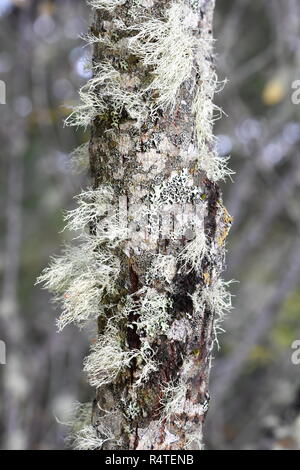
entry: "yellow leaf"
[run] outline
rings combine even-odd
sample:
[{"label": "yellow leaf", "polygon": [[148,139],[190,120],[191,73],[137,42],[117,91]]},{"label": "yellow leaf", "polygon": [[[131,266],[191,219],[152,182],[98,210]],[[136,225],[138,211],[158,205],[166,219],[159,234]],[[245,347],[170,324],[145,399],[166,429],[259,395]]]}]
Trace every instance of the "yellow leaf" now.
[{"label": "yellow leaf", "polygon": [[262,101],[268,106],[272,106],[279,103],[283,98],[285,94],[285,86],[284,81],[278,78],[275,78],[266,83],[266,84],[262,92]]}]

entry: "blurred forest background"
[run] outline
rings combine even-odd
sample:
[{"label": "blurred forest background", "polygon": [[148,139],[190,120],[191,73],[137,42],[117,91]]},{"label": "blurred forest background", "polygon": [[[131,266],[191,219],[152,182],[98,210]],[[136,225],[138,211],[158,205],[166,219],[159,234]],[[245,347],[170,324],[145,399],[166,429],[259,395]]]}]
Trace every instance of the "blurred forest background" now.
[{"label": "blurred forest background", "polygon": [[[220,79],[228,78],[229,82],[216,99],[228,116],[217,122],[215,127],[220,155],[231,155],[231,166],[237,174],[224,187],[224,201],[235,220],[229,237],[226,278],[240,280],[232,286],[235,308],[223,325],[226,333],[219,337],[221,349],[216,351],[211,380],[211,403],[206,426],[206,449],[300,449],[300,367],[291,362],[291,343],[300,337],[300,210],[299,197],[300,175],[300,106],[292,103],[292,82],[300,78],[300,2],[296,0],[217,0],[215,17],[216,63]],[[79,88],[89,77],[88,63],[91,52],[77,36],[87,32],[91,14],[84,0],[0,0],[0,78],[7,84],[7,105],[1,105],[0,132],[0,203],[1,239],[0,262],[1,289],[0,294],[0,338],[7,344],[7,365],[0,365],[0,448],[5,449],[63,449],[66,429],[60,422],[67,421],[72,401],[89,401],[94,397],[81,372],[82,361],[89,347],[88,335],[70,326],[60,335],[55,330],[55,310],[46,291],[34,285],[36,278],[70,235],[63,231],[63,209],[72,208],[74,195],[89,184],[88,171],[78,172],[70,158],[71,151],[88,140],[88,133],[64,127],[63,120],[68,114],[68,106],[77,102]]]}]

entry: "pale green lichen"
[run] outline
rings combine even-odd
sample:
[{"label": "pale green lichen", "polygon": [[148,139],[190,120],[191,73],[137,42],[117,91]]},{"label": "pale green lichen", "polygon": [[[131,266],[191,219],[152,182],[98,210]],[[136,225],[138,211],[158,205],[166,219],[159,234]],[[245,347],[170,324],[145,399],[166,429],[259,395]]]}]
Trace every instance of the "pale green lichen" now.
[{"label": "pale green lichen", "polygon": [[137,418],[139,416],[140,412],[141,411],[139,406],[135,401],[129,400],[129,401],[122,398],[121,400],[122,404],[122,408],[124,409],[123,413],[125,417],[129,420],[133,420]]},{"label": "pale green lichen", "polygon": [[212,67],[209,57],[212,50],[211,39],[208,35],[203,43],[203,56],[197,60],[201,66],[200,72],[201,82],[198,86],[194,102],[193,101],[192,111],[195,117],[195,128],[197,137],[199,156],[198,158],[199,168],[205,171],[209,179],[213,181],[223,180],[228,176],[230,177],[235,173],[228,168],[229,157],[222,157],[217,154],[216,145],[216,139],[213,133],[213,127],[215,120],[219,118],[222,112],[220,108],[213,103],[213,98],[219,84],[217,76]]},{"label": "pale green lichen", "polygon": [[98,340],[91,348],[91,352],[89,356],[87,356],[84,362],[84,370],[87,374],[90,385],[98,388],[114,381],[122,369],[128,367],[133,359],[139,355],[139,350],[124,350],[121,343],[118,330],[114,326],[109,326],[105,333],[99,336]]},{"label": "pale green lichen", "polygon": [[53,258],[50,266],[44,270],[37,282],[43,283],[46,288],[55,295],[55,300],[61,303],[62,307],[62,312],[57,321],[58,329],[61,330],[70,323],[74,323],[80,326],[84,326],[86,322],[92,319],[96,319],[103,311],[101,302],[106,295],[112,295],[115,291],[115,283],[119,275],[120,269],[120,262],[118,258],[107,251],[97,251],[92,244],[85,240],[78,246],[68,247],[61,257]]},{"label": "pale green lichen", "polygon": [[228,312],[232,311],[232,295],[228,289],[229,287],[234,281],[225,281],[221,278],[215,278],[207,285],[200,290],[196,290],[191,296],[196,316],[202,317],[204,309],[208,307],[214,316],[214,322],[213,326],[214,330],[214,341],[219,348],[218,337],[218,333],[224,331],[220,326]]},{"label": "pale green lichen", "polygon": [[67,125],[87,128],[92,122],[96,118],[107,120],[111,113],[115,113],[116,117],[121,118],[122,109],[125,109],[129,116],[133,119],[140,120],[147,112],[145,104],[142,98],[142,92],[130,91],[130,88],[134,89],[135,83],[130,84],[130,77],[116,69],[109,61],[104,61],[93,68],[94,76],[80,89],[79,93],[81,104],[74,107],[72,112],[65,122]]},{"label": "pale green lichen", "polygon": [[135,293],[134,296],[129,296],[122,314],[126,316],[132,313],[138,313],[138,320],[132,323],[136,325],[136,327],[138,332],[143,333],[142,336],[146,335],[148,341],[156,337],[160,334],[164,334],[168,328],[169,313],[171,306],[171,301],[166,294],[158,293],[156,289],[145,287]]},{"label": "pale green lichen", "polygon": [[107,247],[114,248],[128,238],[128,230],[125,221],[126,213],[124,215],[116,203],[113,189],[109,186],[103,186],[95,190],[88,189],[75,197],[77,204],[77,208],[67,212],[65,216],[66,228],[72,231],[79,231],[84,232],[86,228],[93,231],[93,238],[96,245],[106,244]]},{"label": "pale green lichen", "polygon": [[66,439],[66,443],[76,450],[90,450],[101,449],[103,442],[103,440],[99,438],[95,429],[91,424],[91,403],[82,403],[77,402],[73,403],[71,417],[69,421],[61,423],[69,427],[69,431]]},{"label": "pale green lichen", "polygon": [[135,381],[132,388],[137,388],[144,385],[149,379],[152,373],[157,372],[159,365],[155,359],[155,353],[148,341],[147,338],[141,338],[141,343],[140,353],[137,357],[137,364],[138,368],[135,375]]},{"label": "pale green lichen", "polygon": [[110,424],[111,418],[115,411],[106,411],[101,409],[101,415],[97,421],[97,426],[91,425],[91,403],[86,403],[82,404],[77,402],[73,404],[72,416],[70,421],[64,424],[68,426],[70,430],[66,439],[68,444],[71,445],[74,450],[101,450],[104,444],[108,441],[114,441],[117,446],[121,443],[117,440],[116,440],[111,430]]},{"label": "pale green lichen", "polygon": [[170,108],[174,108],[180,87],[186,80],[190,79],[193,67],[194,57],[194,50],[196,42],[189,30],[188,26],[184,22],[184,16],[186,11],[182,3],[173,3],[166,14],[166,18],[162,19],[152,18],[147,21],[131,28],[140,30],[137,35],[130,39],[129,44],[131,51],[142,58],[145,66],[154,68],[154,78],[146,90],[158,91],[158,96],[156,103],[157,107]]},{"label": "pale green lichen", "polygon": [[162,388],[162,396],[161,400],[162,410],[161,420],[166,420],[168,422],[173,418],[183,413],[185,404],[186,396],[188,389],[187,385],[181,378],[177,384],[172,381],[164,384]]},{"label": "pale green lichen", "polygon": [[126,0],[88,0],[87,3],[94,9],[102,9],[110,11],[112,11],[117,7],[125,4],[126,2]]},{"label": "pale green lichen", "polygon": [[127,231],[119,222],[117,215],[113,212],[109,212],[110,204],[113,199],[113,190],[109,187],[104,187],[96,191],[89,190],[82,193],[77,197],[78,207],[66,214],[65,219],[67,223],[66,227],[78,233],[77,244],[66,248],[60,257],[53,258],[49,267],[45,269],[37,281],[44,284],[45,288],[54,293],[56,301],[62,303],[62,312],[57,322],[59,331],[72,322],[80,326],[91,319],[95,319],[103,313],[103,301],[106,297],[115,293],[115,284],[120,272],[120,260],[110,251],[120,244],[127,236]]},{"label": "pale green lichen", "polygon": [[172,255],[166,255],[158,254],[153,261],[146,275],[146,282],[149,286],[154,282],[160,281],[165,282],[169,285],[171,285],[174,277],[176,275],[177,269],[176,265],[177,263],[176,257]]},{"label": "pale green lichen", "polygon": [[194,271],[199,273],[202,269],[201,265],[205,256],[208,262],[210,260],[213,258],[212,247],[208,245],[208,243],[206,235],[202,227],[201,231],[198,230],[193,240],[189,241],[179,254],[177,258],[180,264],[180,270],[184,272],[189,272]]},{"label": "pale green lichen", "polygon": [[153,358],[154,352],[145,338],[140,349],[127,349],[119,336],[119,330],[110,323],[105,332],[99,336],[98,340],[91,348],[91,353],[84,361],[84,371],[87,374],[90,385],[98,388],[115,381],[121,371],[129,367],[133,359],[135,359],[138,367],[137,377],[134,386],[138,387],[148,380],[150,374],[157,370],[157,365]]}]

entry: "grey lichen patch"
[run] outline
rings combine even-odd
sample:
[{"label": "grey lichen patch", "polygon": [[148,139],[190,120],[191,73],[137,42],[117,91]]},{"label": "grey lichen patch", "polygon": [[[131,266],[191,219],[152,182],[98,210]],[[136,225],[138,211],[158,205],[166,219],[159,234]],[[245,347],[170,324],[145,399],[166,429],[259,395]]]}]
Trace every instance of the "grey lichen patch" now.
[{"label": "grey lichen patch", "polygon": [[157,285],[159,282],[163,285],[167,284],[172,289],[172,282],[176,274],[177,268],[177,263],[176,256],[172,255],[166,255],[160,254],[153,259],[150,267],[146,274],[146,283],[151,286],[152,285]]},{"label": "grey lichen patch", "polygon": [[141,411],[139,405],[134,400],[130,400],[122,399],[122,407],[124,411],[123,412],[127,420],[128,419],[130,421],[134,421],[135,419],[139,417]]},{"label": "grey lichen patch", "polygon": [[138,312],[138,320],[132,324],[136,325],[137,331],[143,333],[144,340],[145,338],[149,345],[158,335],[165,334],[169,327],[168,323],[169,317],[169,311],[172,307],[170,298],[165,293],[159,293],[156,289],[149,287],[144,287],[133,295],[129,297],[122,314],[126,316],[132,313]]},{"label": "grey lichen patch", "polygon": [[202,0],[189,0],[189,2],[192,8],[195,10],[199,9],[202,3]]},{"label": "grey lichen patch", "polygon": [[187,339],[191,334],[191,326],[190,322],[187,318],[183,318],[178,320],[176,319],[173,321],[167,333],[167,336],[168,340],[173,341],[180,341],[185,342]]},{"label": "grey lichen patch", "polygon": [[153,177],[157,175],[161,175],[164,171],[166,166],[166,159],[163,154],[153,149],[146,152],[141,152],[136,154],[137,162],[142,166],[142,171],[146,173],[150,172]]}]

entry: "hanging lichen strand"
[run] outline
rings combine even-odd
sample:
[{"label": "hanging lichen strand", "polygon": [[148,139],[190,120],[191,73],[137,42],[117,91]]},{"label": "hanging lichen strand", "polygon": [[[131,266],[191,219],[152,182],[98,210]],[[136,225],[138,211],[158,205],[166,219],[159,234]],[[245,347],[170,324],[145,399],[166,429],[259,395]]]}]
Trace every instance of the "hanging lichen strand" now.
[{"label": "hanging lichen strand", "polygon": [[[212,61],[213,43],[211,30],[214,0],[90,0],[90,4],[95,10],[95,21],[86,40],[94,46],[93,77],[80,91],[81,104],[74,109],[67,122],[72,125],[91,126],[90,157],[93,187],[77,198],[78,208],[66,215],[67,227],[76,231],[76,241],[72,247],[67,247],[62,257],[56,258],[40,278],[62,303],[63,309],[58,322],[59,329],[72,322],[83,326],[92,320],[98,320],[99,336],[83,366],[91,385],[98,389],[92,412],[92,423],[78,417],[82,426],[74,425],[74,448],[82,449],[202,449],[202,426],[209,402],[208,383],[212,350],[220,323],[231,307],[231,295],[226,291],[227,283],[220,278],[224,260],[225,240],[232,220],[222,204],[217,181],[231,174],[226,160],[217,155],[213,133],[215,110],[213,99],[218,84]],[[81,161],[86,147],[77,152]]]}]

